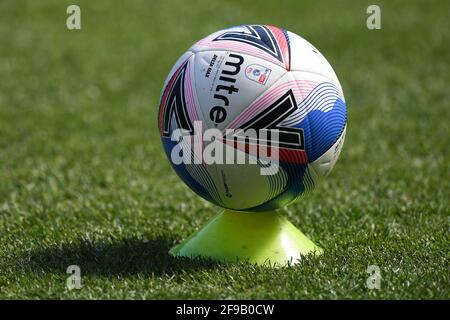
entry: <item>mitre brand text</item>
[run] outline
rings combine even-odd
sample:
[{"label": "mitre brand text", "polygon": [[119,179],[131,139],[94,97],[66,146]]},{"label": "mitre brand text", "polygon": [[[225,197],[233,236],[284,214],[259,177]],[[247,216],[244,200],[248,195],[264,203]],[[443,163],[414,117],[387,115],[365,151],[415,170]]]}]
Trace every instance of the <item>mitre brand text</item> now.
[{"label": "mitre brand text", "polygon": [[[212,121],[217,124],[224,122],[227,116],[227,109],[224,107],[229,107],[230,102],[229,97],[234,93],[238,93],[240,89],[235,86],[236,80],[235,76],[240,72],[242,63],[244,62],[244,58],[241,55],[230,53],[227,58],[225,62],[225,67],[221,71],[218,82],[215,88],[214,98],[216,104],[210,109],[209,116]],[[216,57],[215,55],[210,64],[214,64]],[[209,76],[209,73],[206,74]]]}]

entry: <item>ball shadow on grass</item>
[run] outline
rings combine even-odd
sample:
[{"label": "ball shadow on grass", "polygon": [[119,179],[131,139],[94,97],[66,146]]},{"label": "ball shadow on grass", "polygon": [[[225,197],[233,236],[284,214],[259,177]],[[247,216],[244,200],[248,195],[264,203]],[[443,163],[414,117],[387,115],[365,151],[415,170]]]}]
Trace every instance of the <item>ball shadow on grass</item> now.
[{"label": "ball shadow on grass", "polygon": [[168,252],[174,244],[173,240],[161,237],[142,240],[137,238],[124,239],[110,242],[95,242],[81,241],[76,243],[62,244],[58,246],[33,251],[20,257],[16,262],[16,267],[44,273],[65,274],[69,265],[79,265],[82,274],[107,277],[137,275],[135,274],[152,275],[173,275],[188,270],[212,269],[218,267],[220,263],[209,259],[199,258],[192,259],[171,257]]}]

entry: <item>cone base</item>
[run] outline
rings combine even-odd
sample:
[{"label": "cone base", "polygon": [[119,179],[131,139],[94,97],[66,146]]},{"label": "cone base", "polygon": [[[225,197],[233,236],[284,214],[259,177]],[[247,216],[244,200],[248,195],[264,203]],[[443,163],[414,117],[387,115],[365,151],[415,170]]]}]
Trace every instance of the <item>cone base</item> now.
[{"label": "cone base", "polygon": [[317,246],[283,216],[275,212],[244,212],[225,210],[214,217],[202,228],[178,245],[172,248],[169,253],[173,256],[179,256],[191,258],[200,257],[210,258],[224,262],[231,262],[244,261],[260,265],[275,266],[282,266],[299,263],[302,256],[309,254],[319,255],[324,251]]}]

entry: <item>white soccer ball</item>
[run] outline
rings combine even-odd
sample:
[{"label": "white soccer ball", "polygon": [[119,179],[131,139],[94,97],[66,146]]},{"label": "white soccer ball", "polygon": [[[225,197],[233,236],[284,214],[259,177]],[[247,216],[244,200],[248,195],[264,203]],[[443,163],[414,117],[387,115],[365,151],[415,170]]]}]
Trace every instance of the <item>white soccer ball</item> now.
[{"label": "white soccer ball", "polygon": [[[288,204],[306,192],[312,190],[318,181],[329,173],[338,159],[345,137],[347,115],[345,101],[341,86],[332,68],[323,55],[311,44],[296,34],[273,26],[257,25],[243,25],[216,32],[199,41],[180,57],[170,72],[164,85],[160,102],[159,117],[159,127],[164,149],[174,169],[184,182],[199,195],[217,205],[234,210],[255,211],[272,210]],[[252,137],[226,133],[230,130],[254,130],[265,133],[271,130],[277,131],[276,144],[268,138]],[[266,149],[277,155],[277,161],[260,151]],[[237,163],[236,159],[245,159],[246,163]]]}]

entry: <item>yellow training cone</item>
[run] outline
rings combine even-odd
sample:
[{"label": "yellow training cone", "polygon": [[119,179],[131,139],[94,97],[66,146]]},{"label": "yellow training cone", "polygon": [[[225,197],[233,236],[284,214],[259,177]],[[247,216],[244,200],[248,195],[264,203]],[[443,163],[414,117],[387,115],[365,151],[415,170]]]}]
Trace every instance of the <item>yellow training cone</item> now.
[{"label": "yellow training cone", "polygon": [[197,231],[184,241],[170,250],[170,254],[174,256],[192,257],[205,257],[226,262],[246,261],[260,265],[277,266],[283,266],[287,264],[298,264],[302,256],[309,254],[319,255],[323,250],[317,246],[283,216],[275,212],[244,212],[225,210],[214,217],[201,229]]}]

